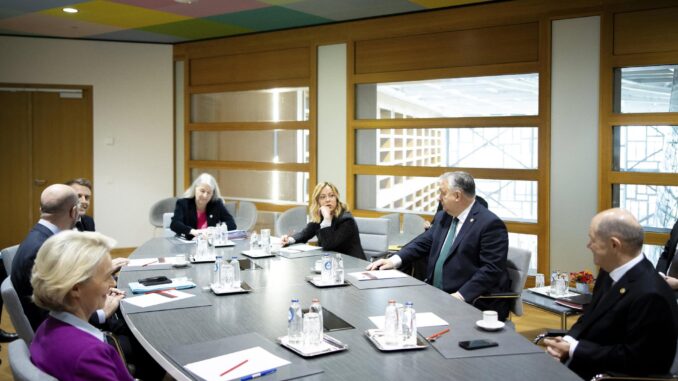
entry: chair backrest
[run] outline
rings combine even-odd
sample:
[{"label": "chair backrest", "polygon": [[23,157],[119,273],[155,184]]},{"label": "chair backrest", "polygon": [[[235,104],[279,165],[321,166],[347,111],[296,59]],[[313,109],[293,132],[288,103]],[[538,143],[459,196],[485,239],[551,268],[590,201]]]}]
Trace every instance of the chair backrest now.
[{"label": "chair backrest", "polygon": [[15,340],[9,344],[8,357],[11,370],[15,381],[58,381],[57,379],[49,375],[38,368],[31,362],[30,356],[30,352],[26,343],[22,340]]},{"label": "chair backrest", "polygon": [[149,220],[152,226],[160,228],[163,227],[163,214],[169,212],[173,212],[175,208],[177,199],[176,197],[171,197],[160,200],[153,204],[150,209],[149,216]]},{"label": "chair backrest", "polygon": [[225,207],[229,214],[235,218],[236,215],[237,203],[236,201],[224,201],[224,203]]},{"label": "chair backrest", "polygon": [[406,213],[403,217],[403,235],[413,238],[419,235],[425,231],[425,224],[426,220],[420,216],[416,214]]},{"label": "chair backrest", "polygon": [[12,323],[19,337],[28,344],[30,344],[34,336],[34,332],[28,319],[25,314],[18,295],[15,290],[11,281],[11,277],[7,277],[2,283],[0,287],[3,301]]},{"label": "chair backrest", "polygon": [[275,222],[274,231],[274,235],[279,237],[283,235],[291,235],[304,229],[307,223],[307,206],[297,206],[286,210],[280,215]]},{"label": "chair backrest", "polygon": [[0,255],[3,261],[7,274],[11,274],[11,268],[12,262],[17,250],[18,250],[19,245],[14,245],[1,250]]},{"label": "chair backrest", "polygon": [[170,229],[171,221],[172,223],[173,212],[168,212],[163,214],[163,236],[166,237],[171,237],[175,235],[175,233]]},{"label": "chair backrest", "polygon": [[388,230],[387,234],[389,238],[398,236],[401,232],[400,219],[400,213],[391,213],[379,217],[389,220]]},{"label": "chair backrest", "polygon": [[388,238],[389,220],[384,218],[365,218],[355,217],[360,237],[361,244],[367,260],[371,261],[386,254],[388,249]]},{"label": "chair backrest", "polygon": [[257,210],[256,206],[253,202],[245,201],[239,201],[237,211],[234,216],[237,227],[238,230],[242,230],[249,231],[254,228],[257,220]]},{"label": "chair backrest", "polygon": [[[511,283],[511,291],[520,295],[523,291],[527,276],[532,253],[528,250],[515,247],[509,247],[507,265],[507,270]],[[517,316],[522,316],[523,312],[522,298],[519,296],[514,302],[514,303],[510,310]]]}]

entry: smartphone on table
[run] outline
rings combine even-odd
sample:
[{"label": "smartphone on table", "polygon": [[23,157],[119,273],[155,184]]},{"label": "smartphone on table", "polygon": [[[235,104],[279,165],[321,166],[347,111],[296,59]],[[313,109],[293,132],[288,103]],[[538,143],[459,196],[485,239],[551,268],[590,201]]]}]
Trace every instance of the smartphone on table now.
[{"label": "smartphone on table", "polygon": [[459,346],[467,350],[473,350],[498,346],[498,343],[494,341],[485,339],[476,339],[478,340],[460,341]]}]

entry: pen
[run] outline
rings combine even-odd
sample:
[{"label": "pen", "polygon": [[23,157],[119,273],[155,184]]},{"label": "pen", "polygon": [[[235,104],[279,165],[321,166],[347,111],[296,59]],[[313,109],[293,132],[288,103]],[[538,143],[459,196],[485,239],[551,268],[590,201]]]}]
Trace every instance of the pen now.
[{"label": "pen", "polygon": [[256,378],[268,375],[273,373],[277,371],[276,367],[271,369],[267,370],[242,377],[240,380],[243,381],[247,381]]},{"label": "pen", "polygon": [[445,334],[451,330],[448,328],[447,328],[443,330],[427,337],[426,339],[429,341],[434,341],[438,339],[441,336]]},{"label": "pen", "polygon": [[154,260],[150,262],[143,264],[142,267],[144,267],[148,265],[152,264],[158,261],[157,259],[155,260]]},{"label": "pen", "polygon": [[234,366],[220,374],[220,378],[221,377],[239,367],[248,362],[248,359],[247,359],[243,361]]}]

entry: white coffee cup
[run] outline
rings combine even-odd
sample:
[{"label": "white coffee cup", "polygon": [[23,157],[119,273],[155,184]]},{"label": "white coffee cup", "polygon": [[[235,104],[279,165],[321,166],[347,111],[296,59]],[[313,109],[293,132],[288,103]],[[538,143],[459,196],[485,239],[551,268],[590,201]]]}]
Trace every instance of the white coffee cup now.
[{"label": "white coffee cup", "polygon": [[486,323],[494,324],[494,323],[498,322],[498,313],[495,311],[489,310],[487,311],[483,311],[483,321]]}]

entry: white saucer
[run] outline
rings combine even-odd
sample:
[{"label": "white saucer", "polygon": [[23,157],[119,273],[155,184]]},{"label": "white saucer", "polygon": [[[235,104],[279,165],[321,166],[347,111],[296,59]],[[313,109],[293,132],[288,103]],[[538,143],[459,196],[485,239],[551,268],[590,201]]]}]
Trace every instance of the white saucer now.
[{"label": "white saucer", "polygon": [[483,320],[478,320],[475,325],[484,330],[491,331],[496,331],[502,329],[505,325],[505,323],[500,321],[492,322],[494,323],[487,322]]}]

